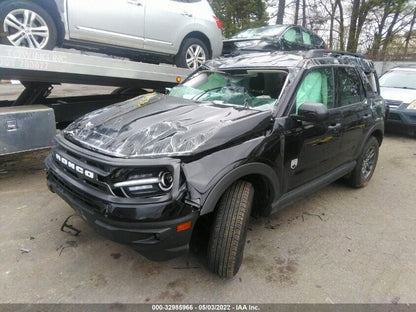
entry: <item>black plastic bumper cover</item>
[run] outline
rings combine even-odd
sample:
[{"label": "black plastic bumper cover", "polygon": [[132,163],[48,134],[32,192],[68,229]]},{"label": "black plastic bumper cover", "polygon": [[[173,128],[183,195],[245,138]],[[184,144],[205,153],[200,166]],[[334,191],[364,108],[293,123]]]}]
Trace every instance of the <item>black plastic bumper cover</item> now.
[{"label": "black plastic bumper cover", "polygon": [[416,111],[413,110],[391,109],[390,108],[388,117],[387,122],[388,125],[393,125],[406,126],[411,127],[416,129]]},{"label": "black plastic bumper cover", "polygon": [[[192,211],[187,215],[171,220],[155,222],[135,221],[128,222],[109,219],[95,211],[79,198],[63,183],[55,175],[52,171],[49,171],[47,177],[47,185],[52,192],[56,193],[63,199],[91,226],[100,234],[116,242],[129,245],[150,260],[159,261],[167,260],[178,256],[187,252],[189,248],[189,243],[194,225],[199,215],[199,211]],[[192,227],[186,230],[178,232],[176,226],[187,222],[191,221]]]}]

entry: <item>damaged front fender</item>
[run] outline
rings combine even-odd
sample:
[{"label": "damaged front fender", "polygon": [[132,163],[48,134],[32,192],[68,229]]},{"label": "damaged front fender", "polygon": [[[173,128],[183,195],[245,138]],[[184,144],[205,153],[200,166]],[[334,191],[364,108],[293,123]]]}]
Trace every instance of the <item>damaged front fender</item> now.
[{"label": "damaged front fender", "polygon": [[[263,136],[246,142],[242,144],[218,151],[192,162],[186,163],[182,163],[182,171],[186,178],[188,190],[187,202],[201,209],[199,214],[203,215],[214,211],[216,204],[226,189],[239,179],[252,175],[260,176],[264,178],[270,186],[271,190],[270,198],[275,198],[280,191],[280,184],[272,163],[268,164],[260,162],[257,158],[256,153],[259,149],[259,144],[265,141]],[[231,164],[229,159],[236,159]]]}]

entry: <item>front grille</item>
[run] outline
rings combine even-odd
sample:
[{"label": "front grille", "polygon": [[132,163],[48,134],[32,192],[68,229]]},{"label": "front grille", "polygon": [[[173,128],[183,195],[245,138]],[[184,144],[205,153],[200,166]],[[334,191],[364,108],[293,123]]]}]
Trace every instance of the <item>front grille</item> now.
[{"label": "front grille", "polygon": [[[108,177],[111,173],[111,168],[100,165],[96,162],[75,154],[69,151],[64,150],[60,149],[53,150],[53,160],[57,166],[63,170],[67,175],[81,183],[89,185],[91,188],[109,195],[114,195],[108,183]],[[85,174],[87,171],[91,173],[92,177]],[[65,162],[62,161],[63,158]]]},{"label": "front grille", "polygon": [[52,151],[52,158],[54,162],[67,176],[81,184],[102,194],[120,198],[128,198],[147,199],[160,198],[168,195],[173,187],[174,168],[170,165],[143,165],[132,166],[131,164],[122,166],[110,165],[106,162],[101,162],[96,159],[77,154],[61,146],[59,146]]},{"label": "front grille", "polygon": [[66,152],[67,154],[83,163],[85,163],[100,170],[106,171],[110,168],[107,168],[103,165],[97,162],[78,155],[68,150],[66,150]]},{"label": "front grille", "polygon": [[99,201],[96,201],[92,200],[84,194],[83,193],[78,191],[73,188],[68,187],[65,183],[58,178],[51,172],[48,173],[48,178],[50,179],[60,188],[66,193],[70,195],[71,198],[75,199],[75,200],[83,203],[89,210],[97,212],[103,215],[106,209],[105,204]]}]

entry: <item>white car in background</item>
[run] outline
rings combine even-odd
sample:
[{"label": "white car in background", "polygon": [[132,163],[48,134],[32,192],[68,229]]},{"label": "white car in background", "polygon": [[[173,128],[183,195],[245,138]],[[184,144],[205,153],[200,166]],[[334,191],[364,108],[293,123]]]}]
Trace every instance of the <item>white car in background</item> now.
[{"label": "white car in background", "polygon": [[385,99],[385,103],[389,108],[389,112],[387,116],[386,123],[387,129],[403,130],[411,135],[416,135],[416,66],[408,66],[406,67],[396,67],[391,69],[382,75],[379,80],[381,96]]},{"label": "white car in background", "polygon": [[166,61],[174,63],[178,66],[195,69],[208,59],[221,55],[222,49],[222,26],[220,21],[215,15],[207,0],[23,0],[0,0],[0,23],[1,43],[50,50],[57,46],[74,47],[80,49],[87,49],[151,62]]}]

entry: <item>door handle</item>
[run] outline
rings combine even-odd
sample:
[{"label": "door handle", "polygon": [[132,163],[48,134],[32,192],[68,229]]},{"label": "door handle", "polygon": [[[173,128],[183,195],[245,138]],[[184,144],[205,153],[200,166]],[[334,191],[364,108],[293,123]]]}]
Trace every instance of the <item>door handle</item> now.
[{"label": "door handle", "polygon": [[328,126],[328,130],[332,132],[338,132],[341,128],[341,123],[335,123],[337,124],[332,124]]},{"label": "door handle", "polygon": [[184,11],[185,12],[180,13],[185,16],[192,17],[192,14],[188,12]]},{"label": "door handle", "polygon": [[140,1],[134,0],[127,0],[127,3],[130,4],[138,6],[142,6],[142,3]]}]

